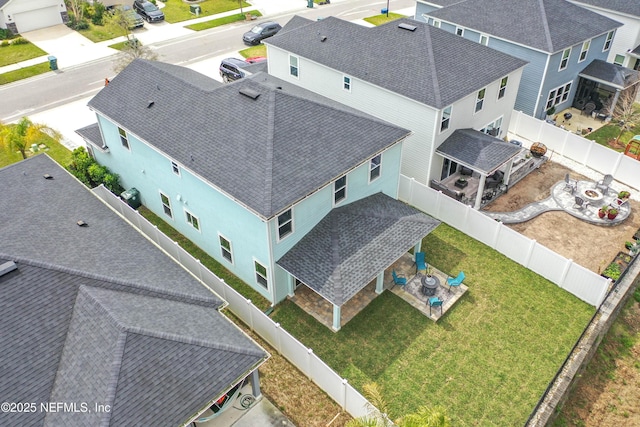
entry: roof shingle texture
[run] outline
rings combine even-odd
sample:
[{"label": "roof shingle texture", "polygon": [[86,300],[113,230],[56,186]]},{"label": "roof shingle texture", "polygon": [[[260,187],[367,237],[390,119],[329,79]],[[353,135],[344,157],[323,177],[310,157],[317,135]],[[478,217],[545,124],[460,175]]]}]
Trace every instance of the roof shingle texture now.
[{"label": "roof shingle texture", "polygon": [[381,193],[377,193],[371,196],[332,210],[300,241],[276,263],[282,267],[333,304],[341,306],[355,295],[379,274],[436,227],[440,222],[410,206]]},{"label": "roof shingle texture", "polygon": [[[89,106],[153,146],[263,217],[269,218],[340,176],[350,169],[399,141],[411,132],[345,107],[335,107],[335,103],[316,102],[317,96],[300,96],[301,89],[292,91],[263,82],[263,74],[259,73],[213,90],[192,85],[189,79],[176,78],[177,72],[169,73],[165,70],[180,67],[137,59],[89,102]],[[245,95],[240,91],[257,93],[257,100]]]},{"label": "roof shingle texture", "polygon": [[[441,109],[520,68],[526,65],[524,61],[434,27],[407,18],[394,21],[377,27],[369,28],[333,17],[329,17],[319,21],[311,21],[305,26],[298,20],[294,29],[288,29],[286,25],[284,30],[264,42],[342,72],[435,108]],[[397,27],[401,23],[417,27],[414,32]],[[325,42],[321,41],[321,36],[326,36]]]},{"label": "roof shingle texture", "polygon": [[638,83],[640,79],[640,71],[637,71],[601,60],[594,60],[580,72],[580,75],[588,76],[609,83],[615,88],[624,89]]},{"label": "roof shingle texture", "polygon": [[620,27],[620,23],[564,0],[468,0],[428,13],[433,17],[500,38],[549,53],[554,53]]},{"label": "roof shingle texture", "polygon": [[636,0],[575,0],[575,2],[598,7],[607,10],[615,11],[627,14],[638,17],[640,17],[640,3]]}]

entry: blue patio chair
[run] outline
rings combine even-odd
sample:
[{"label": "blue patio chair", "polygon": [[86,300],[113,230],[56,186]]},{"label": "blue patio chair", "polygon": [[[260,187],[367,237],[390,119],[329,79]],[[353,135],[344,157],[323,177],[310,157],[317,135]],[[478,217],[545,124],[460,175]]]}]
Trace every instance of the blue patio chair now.
[{"label": "blue patio chair", "polygon": [[429,315],[431,316],[432,311],[432,307],[440,307],[441,314],[442,316],[442,311],[443,301],[438,297],[430,297],[428,301],[429,308],[430,310]]},{"label": "blue patio chair", "polygon": [[407,278],[402,274],[397,274],[394,269],[393,271],[392,269],[392,275],[394,283],[394,284],[402,287],[406,286],[407,282]]},{"label": "blue patio chair", "polygon": [[449,277],[447,278],[447,282],[449,286],[449,290],[450,292],[452,287],[459,287],[463,282],[465,278],[465,274],[461,271],[458,275],[457,277],[453,278],[454,277]]},{"label": "blue patio chair", "polygon": [[415,254],[416,274],[418,271],[425,270],[427,268],[425,260],[425,252],[416,252]]}]

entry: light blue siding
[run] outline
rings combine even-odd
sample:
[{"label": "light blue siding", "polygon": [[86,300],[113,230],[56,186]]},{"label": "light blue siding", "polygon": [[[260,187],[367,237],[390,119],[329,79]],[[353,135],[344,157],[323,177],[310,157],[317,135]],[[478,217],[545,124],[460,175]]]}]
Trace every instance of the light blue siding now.
[{"label": "light blue siding", "polygon": [[423,16],[421,15],[426,14],[427,14],[435,10],[438,10],[439,8],[434,6],[425,4],[420,2],[416,2],[416,6],[415,19],[420,21],[422,22],[426,22]]}]

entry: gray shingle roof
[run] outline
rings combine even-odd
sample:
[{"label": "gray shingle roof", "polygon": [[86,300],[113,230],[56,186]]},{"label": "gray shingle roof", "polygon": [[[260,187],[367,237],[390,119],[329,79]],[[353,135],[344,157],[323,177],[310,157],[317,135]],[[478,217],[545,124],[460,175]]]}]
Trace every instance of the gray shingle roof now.
[{"label": "gray shingle roof", "polygon": [[502,141],[494,137],[472,129],[457,129],[436,149],[436,153],[443,155],[473,169],[487,174],[493,171],[504,163],[518,154],[521,149],[519,146]]},{"label": "gray shingle roof", "polygon": [[619,12],[635,16],[640,18],[640,3],[636,0],[574,0],[574,2],[598,7],[606,10],[610,10]]},{"label": "gray shingle roof", "polygon": [[300,241],[276,263],[282,267],[333,304],[340,306],[349,300],[379,274],[436,227],[440,222],[413,208],[382,193],[378,193],[333,210],[324,218]]},{"label": "gray shingle roof", "polygon": [[76,133],[82,137],[86,140],[91,142],[95,145],[102,147],[103,145],[103,141],[102,137],[98,123],[95,123],[76,130]]},{"label": "gray shingle roof", "polygon": [[[308,96],[300,96],[301,90],[291,91],[264,82],[263,74],[259,73],[213,90],[200,89],[164,70],[173,66],[137,59],[90,101],[90,106],[194,172],[262,216],[269,218],[381,151],[398,142],[411,132],[344,106],[336,107],[335,103],[311,101],[319,98],[302,89]],[[258,95],[257,100],[244,95],[240,91],[252,91]],[[154,101],[153,107],[148,108],[149,101]]]},{"label": "gray shingle roof", "polygon": [[604,82],[615,88],[624,89],[638,83],[640,79],[640,71],[634,70],[600,60],[594,60],[580,72],[580,76]]},{"label": "gray shingle roof", "polygon": [[[369,28],[333,17],[328,18],[282,32],[264,42],[344,73],[379,86],[438,109],[443,108],[523,66],[526,62],[423,23],[406,18],[375,27]],[[415,31],[408,31],[397,27],[401,23],[416,26]],[[320,36],[327,36],[323,43]]]},{"label": "gray shingle roof", "polygon": [[620,23],[564,0],[467,0],[448,7],[431,12],[430,16],[478,31],[549,53],[554,53],[620,27]]}]

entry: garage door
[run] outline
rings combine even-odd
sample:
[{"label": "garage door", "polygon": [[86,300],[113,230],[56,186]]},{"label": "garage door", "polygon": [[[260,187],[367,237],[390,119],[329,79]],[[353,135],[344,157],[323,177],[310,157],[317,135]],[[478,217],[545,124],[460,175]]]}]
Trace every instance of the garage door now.
[{"label": "garage door", "polygon": [[57,4],[56,6],[48,7],[15,14],[15,21],[18,32],[22,33],[59,24],[63,22],[59,11],[59,7]]}]

